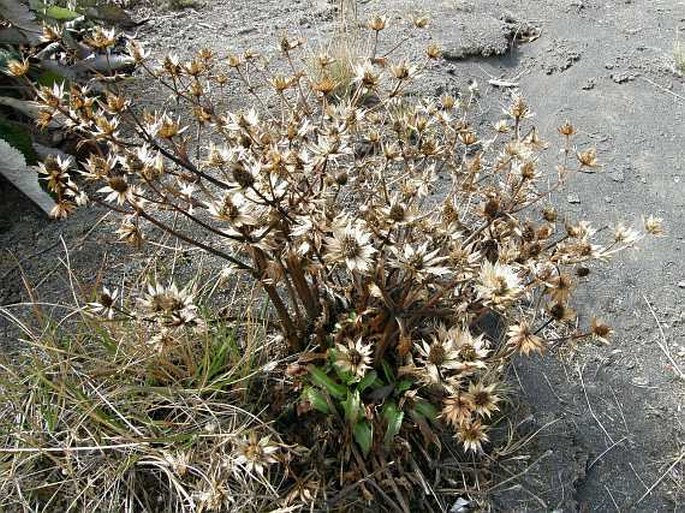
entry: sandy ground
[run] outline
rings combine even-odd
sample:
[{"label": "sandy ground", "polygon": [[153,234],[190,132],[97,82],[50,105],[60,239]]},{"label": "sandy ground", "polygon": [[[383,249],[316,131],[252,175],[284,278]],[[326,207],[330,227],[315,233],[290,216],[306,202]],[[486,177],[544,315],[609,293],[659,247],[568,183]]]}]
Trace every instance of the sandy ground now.
[{"label": "sandy ground", "polygon": [[[664,352],[668,351],[678,368],[685,369],[685,267],[683,260],[685,229],[685,129],[685,81],[669,68],[678,29],[685,30],[685,2],[656,0],[569,0],[471,2],[467,1],[381,2],[373,0],[360,5],[360,17],[372,11],[387,12],[395,22],[417,12],[431,16],[430,34],[409,40],[405,51],[420,51],[430,37],[445,48],[446,62],[427,79],[425,87],[437,90],[465,87],[471,79],[479,81],[484,120],[496,120],[508,92],[488,84],[492,78],[516,82],[535,110],[540,133],[554,143],[556,127],[568,118],[580,129],[582,141],[597,145],[604,168],[599,175],[577,177],[555,201],[560,211],[572,217],[590,217],[599,226],[619,220],[638,223],[643,213],[664,217],[669,238],[649,240],[642,249],[594,271],[593,284],[580,288],[577,307],[582,316],[597,312],[612,323],[617,333],[610,347],[583,346],[573,354],[520,361],[511,377],[519,382],[519,434],[523,438],[540,430],[520,454],[526,457],[502,462],[509,479],[489,496],[495,511],[586,512],[685,512],[685,385]],[[103,212],[84,211],[65,222],[48,222],[5,184],[1,184],[0,223],[0,300],[4,305],[24,298],[18,264],[44,295],[56,300],[66,285],[60,236],[70,249],[71,264],[87,282],[94,279],[106,253],[111,263],[126,250],[116,247],[109,229],[94,224]],[[222,51],[274,47],[278,35],[287,29],[319,41],[330,31],[336,16],[333,4],[324,0],[211,1],[183,11],[142,8],[137,14],[152,17],[138,32],[155,53],[173,49],[182,54],[206,46]],[[125,273],[144,263],[141,258],[115,268]],[[400,31],[389,29],[386,39],[390,43],[400,37]],[[549,151],[549,166],[556,156]]]}]

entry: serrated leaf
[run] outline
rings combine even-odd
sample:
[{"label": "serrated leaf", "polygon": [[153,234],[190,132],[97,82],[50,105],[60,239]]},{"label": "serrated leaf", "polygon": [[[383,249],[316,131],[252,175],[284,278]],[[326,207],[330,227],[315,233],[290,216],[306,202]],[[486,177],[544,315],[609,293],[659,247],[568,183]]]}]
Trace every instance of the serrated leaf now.
[{"label": "serrated leaf", "polygon": [[389,446],[392,442],[394,438],[400,431],[404,417],[404,412],[398,409],[394,402],[388,402],[383,408],[382,416],[385,421],[387,426],[383,441],[384,445]]},{"label": "serrated leaf", "polygon": [[4,140],[12,146],[20,151],[24,157],[26,163],[32,165],[37,163],[38,159],[33,147],[33,138],[31,132],[24,126],[18,123],[12,122],[0,117],[0,139]]},{"label": "serrated leaf", "polygon": [[302,399],[310,403],[311,406],[316,410],[322,413],[327,414],[331,412],[328,402],[325,397],[320,391],[313,387],[306,387],[303,391],[302,395]]},{"label": "serrated leaf", "polygon": [[25,195],[47,214],[49,215],[55,204],[51,197],[40,187],[36,171],[26,165],[23,155],[16,149],[11,146],[4,140],[0,138],[0,172],[8,181]]},{"label": "serrated leaf", "polygon": [[327,391],[334,397],[337,399],[342,399],[346,397],[347,388],[331,379],[323,370],[313,366],[309,368],[311,380],[314,384]]},{"label": "serrated leaf", "polygon": [[373,444],[373,425],[367,421],[363,421],[356,424],[353,429],[353,438],[361,450],[365,458],[369,453]]},{"label": "serrated leaf", "polygon": [[357,389],[353,392],[348,391],[347,399],[341,402],[348,425],[355,426],[363,412],[361,405],[361,399],[359,391]]},{"label": "serrated leaf", "polygon": [[362,379],[357,386],[357,391],[362,392],[369,387],[374,384],[378,377],[378,373],[374,370],[369,371]]},{"label": "serrated leaf", "polygon": [[88,58],[76,62],[71,66],[73,70],[78,72],[83,71],[109,72],[116,71],[126,68],[130,68],[135,66],[135,60],[131,57],[127,55],[93,55]]}]

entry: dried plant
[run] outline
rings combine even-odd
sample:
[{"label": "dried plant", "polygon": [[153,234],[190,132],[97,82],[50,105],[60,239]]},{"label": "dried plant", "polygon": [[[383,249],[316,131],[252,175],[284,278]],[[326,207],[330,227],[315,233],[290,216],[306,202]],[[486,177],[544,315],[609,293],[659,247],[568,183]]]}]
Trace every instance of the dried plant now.
[{"label": "dried plant", "polygon": [[[50,190],[61,200],[56,215],[67,216],[84,197],[83,181],[97,185],[92,199],[121,214],[120,240],[139,246],[156,233],[168,234],[229,264],[232,275],[250,277],[265,291],[277,319],[290,365],[278,368],[283,383],[273,416],[274,428],[291,450],[281,502],[284,507],[305,503],[344,508],[373,497],[407,512],[418,488],[430,493],[425,475],[445,442],[444,433],[453,433],[465,453],[481,453],[489,440],[488,426],[496,418],[503,399],[502,373],[515,355],[538,353],[565,343],[591,339],[605,341],[612,330],[596,318],[586,329],[577,324],[571,301],[574,288],[590,274],[590,266],[636,244],[643,234],[627,226],[596,230],[588,222],[562,219],[546,201],[574,173],[594,173],[599,166],[594,148],[576,148],[572,124],[559,127],[563,159],[553,174],[542,167],[540,154],[547,146],[530,122],[533,113],[524,98],[516,93],[493,129],[478,132],[472,120],[475,87],[458,96],[422,97],[406,94],[414,79],[440,60],[439,47],[430,45],[420,63],[377,55],[377,39],[388,21],[377,16],[370,21],[370,52],[355,62],[338,63],[334,55],[318,55],[316,70],[299,55],[303,42],[285,37],[280,40],[280,59],[271,60],[252,51],[224,56],[203,49],[186,62],[169,54],[158,69],[149,65],[138,42],[129,41],[130,57],[172,95],[174,110],[151,111],[116,89],[96,98],[83,86],[41,88],[38,93],[44,105],[43,123],[59,118],[98,150],[83,163],[49,160],[41,169]],[[155,347],[175,343],[179,332],[204,329],[189,289],[154,285],[141,300],[139,314],[156,328]],[[275,460],[273,438],[246,437],[238,461],[250,475],[260,476]],[[109,291],[91,310],[115,321],[122,316],[111,309],[114,297]],[[353,70],[350,87],[340,88],[337,66]],[[237,108],[228,104],[227,89],[242,91]],[[646,232],[661,233],[660,219],[648,218]],[[255,105],[245,109],[246,97]]]},{"label": "dried plant", "polygon": [[[258,318],[256,300],[243,299],[241,323],[229,323],[203,314],[199,305],[211,298],[212,289],[158,284],[145,286],[142,290],[104,288],[100,295],[82,301],[83,286],[68,268],[75,304],[53,305],[37,302],[0,308],[0,314],[22,331],[25,346],[20,353],[0,357],[0,511],[135,511],[184,512],[211,511],[219,507],[240,511],[260,511],[279,498],[276,492],[290,450],[259,416],[268,399],[260,392],[272,378],[268,373],[275,347]],[[34,315],[24,314],[29,307]]]}]

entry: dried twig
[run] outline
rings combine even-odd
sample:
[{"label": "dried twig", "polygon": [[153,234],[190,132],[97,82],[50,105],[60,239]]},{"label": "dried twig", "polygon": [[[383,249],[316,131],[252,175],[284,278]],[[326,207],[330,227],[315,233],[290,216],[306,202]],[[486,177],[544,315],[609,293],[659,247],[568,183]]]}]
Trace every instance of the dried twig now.
[{"label": "dried twig", "polygon": [[669,361],[672,367],[676,372],[681,380],[685,380],[685,375],[677,363],[672,356],[668,347],[664,330],[653,308],[644,294],[643,298],[649,310],[657,325],[661,338],[657,340],[657,344]]},{"label": "dried twig", "polygon": [[577,370],[582,388],[585,398],[588,407],[591,415],[596,422],[609,440],[614,445],[614,441],[599,419],[594,412],[590,402],[584,382],[582,372],[580,368],[577,368]]},{"label": "dried twig", "polygon": [[685,457],[685,449],[680,455],[668,468],[647,490],[637,501],[634,506],[636,506],[642,502],[665,478]]},{"label": "dried twig", "polygon": [[491,79],[487,81],[491,85],[495,87],[510,88],[514,88],[519,87],[519,83],[518,82],[503,80],[495,79]]},{"label": "dried twig", "polygon": [[624,437],[614,443],[606,449],[599,455],[588,465],[587,470],[588,471],[605,455],[609,452],[614,448],[622,443],[628,438],[624,436]]}]

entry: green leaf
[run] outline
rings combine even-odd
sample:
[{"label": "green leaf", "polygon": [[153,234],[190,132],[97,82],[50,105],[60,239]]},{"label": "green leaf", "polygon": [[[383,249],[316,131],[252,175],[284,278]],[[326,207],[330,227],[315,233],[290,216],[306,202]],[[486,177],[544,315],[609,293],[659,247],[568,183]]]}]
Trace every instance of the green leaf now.
[{"label": "green leaf", "polygon": [[54,84],[60,84],[64,82],[68,82],[66,78],[62,75],[52,70],[46,70],[41,73],[41,75],[37,78],[37,82],[41,85],[51,88]]},{"label": "green leaf", "polygon": [[368,455],[371,449],[373,442],[373,425],[367,421],[362,421],[355,425],[353,429],[353,436],[355,441],[360,448],[365,458]]},{"label": "green leaf", "polygon": [[357,389],[353,392],[348,391],[347,399],[341,402],[345,415],[346,420],[350,426],[355,426],[360,417],[363,413],[360,394]]},{"label": "green leaf", "polygon": [[309,402],[312,407],[316,410],[322,413],[327,414],[331,412],[328,402],[323,394],[318,390],[313,387],[306,387],[303,391],[302,396],[302,400]]},{"label": "green leaf", "polygon": [[323,370],[313,366],[309,369],[312,382],[319,387],[328,391],[331,395],[337,399],[342,399],[346,396],[347,388],[331,379]]},{"label": "green leaf", "polygon": [[16,60],[21,60],[21,54],[11,47],[7,46],[0,46],[0,72],[4,73],[8,70],[7,65],[9,61]]},{"label": "green leaf", "polygon": [[382,363],[382,368],[384,372],[386,380],[386,382],[391,383],[395,382],[395,378],[394,373],[391,366],[390,365],[387,361],[383,360]]},{"label": "green leaf", "polygon": [[0,174],[25,195],[47,214],[49,215],[55,204],[50,195],[41,188],[38,182],[38,175],[35,169],[31,168],[26,165],[25,159],[21,152],[2,139],[0,139]]},{"label": "green leaf", "polygon": [[427,401],[420,401],[415,405],[414,410],[416,413],[426,418],[431,421],[435,421],[438,416],[438,411],[436,407],[431,403]]},{"label": "green leaf", "polygon": [[45,16],[54,20],[58,22],[68,22],[80,17],[79,13],[69,9],[63,7],[55,6],[49,6],[45,12]]},{"label": "green leaf", "polygon": [[33,140],[32,135],[28,128],[22,124],[10,121],[0,117],[0,139],[4,140],[12,146],[20,151],[24,157],[27,165],[34,165],[38,162],[38,158],[33,146]]},{"label": "green leaf", "polygon": [[362,392],[370,386],[374,384],[378,377],[378,374],[374,369],[366,374],[362,380],[361,380],[357,386],[357,391]]},{"label": "green leaf", "polygon": [[398,382],[397,383],[395,387],[397,392],[404,392],[410,389],[413,384],[413,381],[409,380],[402,380]]},{"label": "green leaf", "polygon": [[383,441],[384,445],[389,446],[392,442],[394,438],[400,431],[404,417],[404,412],[398,409],[394,402],[388,402],[383,408],[382,415],[387,424],[387,426]]}]

